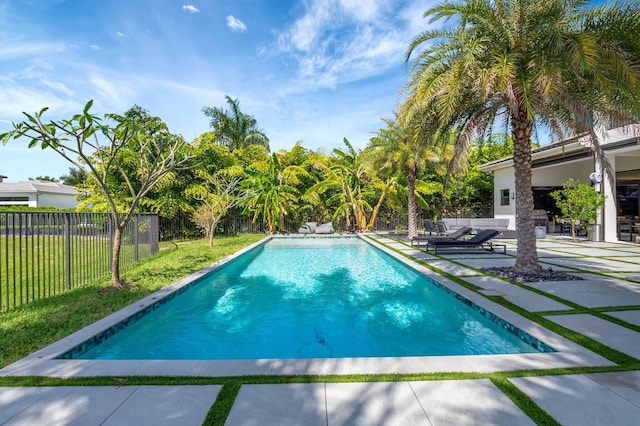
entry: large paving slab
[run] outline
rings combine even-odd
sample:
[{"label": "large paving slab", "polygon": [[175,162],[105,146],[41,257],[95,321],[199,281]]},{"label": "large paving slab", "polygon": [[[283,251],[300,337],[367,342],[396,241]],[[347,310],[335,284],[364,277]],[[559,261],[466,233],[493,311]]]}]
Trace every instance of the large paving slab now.
[{"label": "large paving slab", "polygon": [[[616,384],[606,384],[606,378],[598,378],[602,383],[597,382],[593,375],[588,376],[580,375],[530,377],[510,379],[513,383],[563,426],[612,426],[636,426],[640,417],[640,389],[638,385],[640,377],[635,373],[603,373],[603,375],[612,374],[617,374],[617,380],[609,379]],[[627,374],[626,379],[621,379],[621,374]]]},{"label": "large paving slab", "polygon": [[548,316],[547,319],[592,338],[597,341],[627,354],[633,357],[640,359],[640,333],[634,331],[589,314],[575,314],[571,315],[566,315]]},{"label": "large paving slab", "polygon": [[479,275],[480,272],[465,267],[448,261],[442,260],[432,260],[424,259],[425,263],[442,271],[450,274],[456,276],[466,276]]},{"label": "large paving slab", "polygon": [[528,283],[531,286],[586,307],[598,307],[617,306],[640,305],[640,286],[634,283],[611,277],[606,277],[601,275],[584,273],[572,273],[575,275],[584,278],[583,280],[567,281],[559,281]]},{"label": "large paving slab", "polygon": [[624,253],[614,250],[608,248],[592,247],[558,247],[554,250],[560,250],[556,253],[561,254],[566,254],[577,255],[583,257],[600,257],[611,256],[624,255]]},{"label": "large paving slab", "polygon": [[242,385],[225,424],[229,426],[285,425],[326,426],[327,422],[325,387],[325,383],[312,383],[308,384],[284,384]]},{"label": "large paving slab", "polygon": [[434,381],[410,382],[411,386],[433,425],[507,425],[522,426],[536,424],[527,416],[507,397],[488,380],[461,380],[459,381]]},{"label": "large paving slab", "polygon": [[640,310],[630,310],[628,311],[624,311],[606,312],[606,314],[622,320],[627,322],[633,324],[640,326]]},{"label": "large paving slab", "polygon": [[505,425],[530,425],[534,424],[518,407],[488,380],[394,382],[261,385],[242,385],[226,424],[230,426],[242,425],[247,426],[268,424],[289,425],[399,425],[471,425],[482,424]]},{"label": "large paving slab", "polygon": [[126,386],[78,387],[46,387],[36,388],[22,387],[0,388],[0,424],[7,425],[100,425],[201,425],[216,398],[221,386]]},{"label": "large paving slab", "polygon": [[469,259],[462,261],[467,266],[480,269],[480,268],[497,267],[510,267],[514,266],[515,262],[515,257],[495,257],[493,258]]},{"label": "large paving slab", "polygon": [[343,425],[347,426],[368,425],[412,425],[429,424],[429,419],[411,387],[407,382],[392,382],[388,383],[330,383],[326,385],[326,401],[328,420],[327,425]]},{"label": "large paving slab", "polygon": [[623,271],[628,272],[640,272],[640,264],[629,263],[607,258],[585,257],[583,258],[561,258],[545,259],[546,263],[554,264],[558,265],[586,271],[615,272],[619,272]]},{"label": "large paving slab", "polygon": [[484,289],[481,293],[488,295],[498,295],[503,297],[511,302],[532,312],[562,310],[572,309],[566,305],[549,298],[496,278],[485,276],[477,277],[466,277],[465,280]]}]

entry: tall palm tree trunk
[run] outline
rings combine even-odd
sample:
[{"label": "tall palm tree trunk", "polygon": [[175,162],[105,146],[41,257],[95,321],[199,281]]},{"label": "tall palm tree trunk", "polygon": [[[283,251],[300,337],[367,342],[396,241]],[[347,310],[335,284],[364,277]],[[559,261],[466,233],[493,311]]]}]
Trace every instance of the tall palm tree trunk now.
[{"label": "tall palm tree trunk", "polygon": [[408,176],[408,183],[407,187],[408,193],[408,238],[411,239],[417,235],[417,205],[415,195],[415,183],[417,178],[417,174],[415,169],[409,169]]},{"label": "tall palm tree trunk", "polygon": [[518,254],[515,265],[516,273],[536,273],[541,270],[538,262],[533,213],[534,206],[532,188],[532,175],[531,168],[532,164],[531,149],[531,135],[533,123],[527,116],[527,111],[522,107],[512,115],[512,126],[514,149],[515,187],[516,193],[515,203],[516,211],[517,247]]}]

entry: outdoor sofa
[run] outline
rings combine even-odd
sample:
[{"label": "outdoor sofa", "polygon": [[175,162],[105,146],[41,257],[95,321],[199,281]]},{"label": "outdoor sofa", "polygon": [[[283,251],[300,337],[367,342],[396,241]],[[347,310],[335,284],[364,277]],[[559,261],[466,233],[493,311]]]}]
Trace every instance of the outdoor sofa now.
[{"label": "outdoor sofa", "polygon": [[448,230],[455,230],[464,226],[470,227],[475,230],[482,230],[491,229],[499,232],[503,232],[507,230],[509,225],[509,218],[444,218],[440,220],[446,225]]}]

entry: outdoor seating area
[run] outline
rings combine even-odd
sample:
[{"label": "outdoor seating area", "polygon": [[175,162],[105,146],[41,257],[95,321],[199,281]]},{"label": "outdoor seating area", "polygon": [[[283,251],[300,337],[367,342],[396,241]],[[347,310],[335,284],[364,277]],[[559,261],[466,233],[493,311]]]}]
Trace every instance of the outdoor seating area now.
[{"label": "outdoor seating area", "polygon": [[623,217],[619,217],[617,223],[618,240],[622,241],[627,241],[631,242],[640,243],[640,217],[636,216],[631,218]]},{"label": "outdoor seating area", "polygon": [[508,230],[509,224],[509,219],[499,218],[443,218],[441,220],[449,230],[455,230],[461,227],[466,226],[471,228],[474,230],[481,230],[492,229],[500,232]]},{"label": "outdoor seating area", "polygon": [[490,241],[493,238],[500,234],[495,230],[483,230],[471,238],[466,240],[460,239],[435,239],[427,242],[426,251],[438,255],[446,252],[453,253],[461,253],[471,251],[485,250],[491,252],[497,252],[506,253],[506,245],[502,243],[497,243]]},{"label": "outdoor seating area", "polygon": [[333,234],[335,231],[332,222],[322,223],[324,224],[319,224],[316,222],[307,222],[298,229],[298,233],[306,235],[307,234]]}]

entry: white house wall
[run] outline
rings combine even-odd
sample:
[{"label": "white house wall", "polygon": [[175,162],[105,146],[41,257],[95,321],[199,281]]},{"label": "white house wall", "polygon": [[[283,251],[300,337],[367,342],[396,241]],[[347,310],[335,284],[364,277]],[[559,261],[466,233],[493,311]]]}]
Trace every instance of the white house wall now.
[{"label": "white house wall", "polygon": [[[509,168],[498,169],[493,172],[494,180],[494,218],[509,219],[508,229],[515,230],[516,223],[515,218],[515,200],[513,197],[515,193],[515,176],[513,167],[507,167]],[[503,189],[509,189],[510,195],[509,206],[501,206],[501,194]]]},{"label": "white house wall", "polygon": [[74,196],[70,195],[60,194],[48,194],[39,194],[38,197],[37,205],[43,207],[69,208],[73,208],[77,207],[78,203]]},{"label": "white house wall", "polygon": [[538,168],[532,169],[532,186],[562,186],[569,178],[577,179],[588,184],[590,173],[594,172],[594,160],[591,158],[583,160]]}]

